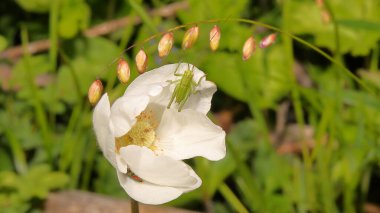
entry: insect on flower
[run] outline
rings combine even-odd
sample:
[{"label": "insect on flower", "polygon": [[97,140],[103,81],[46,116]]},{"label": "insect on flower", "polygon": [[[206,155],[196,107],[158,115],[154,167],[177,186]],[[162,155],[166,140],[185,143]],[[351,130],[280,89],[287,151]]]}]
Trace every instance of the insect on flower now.
[{"label": "insect on flower", "polygon": [[127,176],[132,178],[134,180],[141,183],[142,182],[143,182],[142,178],[141,178],[133,173],[132,171],[128,170],[127,172]]},{"label": "insect on flower", "polygon": [[172,95],[169,103],[167,107],[169,109],[170,107],[175,98],[175,103],[179,104],[178,112],[180,112],[190,95],[196,93],[195,89],[200,83],[203,78],[205,78],[205,75],[203,76],[196,83],[193,79],[194,73],[193,74],[194,65],[192,69],[191,70],[188,64],[188,70],[185,70],[183,74],[178,74],[177,72],[179,67],[181,63],[179,63],[174,74],[176,76],[181,76],[181,78],[177,80],[173,81],[168,81],[171,83],[177,83],[177,84]]}]

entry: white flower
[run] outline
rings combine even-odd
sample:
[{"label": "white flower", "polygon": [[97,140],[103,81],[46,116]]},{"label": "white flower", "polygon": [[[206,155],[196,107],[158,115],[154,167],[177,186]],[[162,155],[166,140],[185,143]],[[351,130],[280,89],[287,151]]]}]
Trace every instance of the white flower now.
[{"label": "white flower", "polygon": [[[183,63],[179,65],[177,64],[166,65],[143,74],[134,80],[127,89],[124,95],[115,101],[111,109],[107,94],[104,94],[94,110],[93,121],[95,131],[99,145],[105,157],[117,170],[118,177],[121,185],[131,197],[140,202],[148,204],[161,204],[177,198],[183,193],[197,188],[201,185],[201,181],[191,167],[181,161],[196,156],[201,156],[211,160],[218,160],[223,158],[226,152],[225,145],[225,132],[206,117],[206,113],[210,110],[212,94],[216,91],[216,86],[211,82],[202,79],[201,84],[195,87],[196,92],[190,95],[181,112],[178,112],[178,105],[173,103],[170,109],[167,109],[168,104],[176,83],[168,82],[182,78],[173,74],[178,66],[178,73],[182,73],[190,66]],[[195,75],[193,79],[196,83],[205,73],[190,65]]]}]

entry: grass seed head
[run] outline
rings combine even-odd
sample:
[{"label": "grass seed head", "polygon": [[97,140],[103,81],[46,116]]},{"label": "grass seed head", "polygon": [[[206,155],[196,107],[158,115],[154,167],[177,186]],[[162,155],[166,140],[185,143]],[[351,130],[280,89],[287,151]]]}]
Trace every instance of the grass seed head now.
[{"label": "grass seed head", "polygon": [[212,51],[216,51],[217,50],[219,46],[219,42],[221,37],[221,33],[220,28],[216,25],[211,29],[210,34],[210,47]]},{"label": "grass seed head", "polygon": [[244,44],[242,52],[243,52],[243,59],[244,61],[249,59],[252,55],[254,52],[256,48],[256,44],[255,40],[253,36],[250,36],[246,41]]},{"label": "grass seed head", "polygon": [[130,68],[126,60],[120,58],[118,62],[117,71],[117,75],[120,82],[125,84],[126,83],[129,81],[130,77]]},{"label": "grass seed head", "polygon": [[168,55],[170,52],[172,48],[174,41],[174,37],[172,32],[169,32],[164,35],[159,42],[158,47],[158,52],[160,57],[164,57]]},{"label": "grass seed head", "polygon": [[185,49],[191,48],[194,44],[198,38],[199,32],[199,27],[197,26],[195,26],[187,30],[184,36],[182,44],[182,48]]},{"label": "grass seed head", "polygon": [[88,93],[88,97],[89,101],[92,106],[96,105],[96,104],[100,99],[103,92],[103,86],[101,81],[100,80],[96,80],[90,85]]},{"label": "grass seed head", "polygon": [[142,48],[137,54],[135,58],[137,69],[140,74],[144,73],[146,71],[147,65],[148,57],[144,50]]}]

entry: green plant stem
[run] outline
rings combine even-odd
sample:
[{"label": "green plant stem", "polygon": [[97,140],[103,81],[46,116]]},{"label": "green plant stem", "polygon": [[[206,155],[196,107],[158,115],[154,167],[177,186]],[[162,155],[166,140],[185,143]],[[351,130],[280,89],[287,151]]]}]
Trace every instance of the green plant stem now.
[{"label": "green plant stem", "polygon": [[229,187],[224,183],[219,187],[219,190],[223,196],[236,211],[236,212],[243,213],[248,213],[248,211],[240,201]]},{"label": "green plant stem", "polygon": [[335,46],[334,55],[336,60],[340,63],[342,63],[343,60],[342,59],[340,51],[340,41],[339,30],[339,26],[337,22],[336,23],[336,18],[329,1],[324,1],[323,3],[329,14],[331,19],[332,25],[333,23],[334,32]]},{"label": "green plant stem", "polygon": [[131,213],[139,213],[139,205],[138,201],[137,201],[132,198],[131,199]]},{"label": "green plant stem", "polygon": [[49,22],[49,34],[50,46],[49,53],[50,63],[50,67],[51,71],[55,71],[56,69],[57,62],[58,46],[58,26],[59,8],[60,0],[53,0],[50,7]]},{"label": "green plant stem", "polygon": [[10,147],[13,155],[14,163],[16,171],[20,174],[25,174],[27,171],[27,163],[25,154],[23,150],[20,142],[13,132],[9,129],[10,128],[5,127],[5,135],[7,138],[10,144]]},{"label": "green plant stem", "polygon": [[93,170],[94,163],[96,159],[95,158],[98,150],[97,143],[94,143],[95,140],[90,140],[89,145],[88,143],[89,148],[86,150],[85,159],[85,163],[83,171],[81,187],[81,189],[86,190],[88,190],[90,184],[91,178],[91,173]]},{"label": "green plant stem", "polygon": [[69,167],[71,162],[72,162],[73,152],[72,150],[74,150],[76,145],[76,141],[72,137],[74,130],[78,128],[79,121],[83,111],[87,106],[83,103],[83,99],[84,93],[83,95],[81,90],[79,78],[75,69],[72,65],[69,58],[63,50],[60,50],[59,53],[65,63],[68,67],[71,75],[73,79],[77,95],[77,99],[79,103],[76,104],[72,112],[69,120],[68,125],[64,133],[63,138],[61,144],[59,166],[60,171],[65,171]]},{"label": "green plant stem", "polygon": [[158,31],[149,15],[141,5],[134,0],[128,0],[129,5],[130,5],[147,25],[149,28],[153,33],[157,33]]},{"label": "green plant stem", "polygon": [[69,120],[69,122],[63,137],[62,142],[62,146],[60,155],[59,166],[60,171],[65,171],[69,166],[72,161],[73,151],[74,149],[75,151],[76,142],[73,138],[74,131],[76,128],[79,122],[82,110],[84,109],[82,105],[83,104],[77,104],[74,108]]},{"label": "green plant stem", "polygon": [[83,164],[83,156],[86,150],[87,141],[85,136],[80,133],[85,129],[81,128],[80,128],[76,136],[72,138],[75,143],[76,143],[74,149],[70,151],[72,151],[72,161],[70,169],[70,180],[69,187],[73,189],[78,187],[82,170]]},{"label": "green plant stem", "polygon": [[380,56],[379,51],[380,53],[379,49],[379,45],[377,44],[373,49],[373,51],[370,64],[370,71],[374,72],[378,71],[379,58]]},{"label": "green plant stem", "polygon": [[36,113],[37,121],[41,130],[43,138],[44,146],[46,152],[48,157],[49,161],[52,161],[52,153],[51,148],[52,148],[50,131],[48,125],[48,120],[42,105],[40,98],[38,94],[37,88],[34,82],[35,77],[32,72],[31,70],[32,70],[30,63],[30,54],[27,48],[28,46],[28,34],[26,26],[22,26],[21,29],[21,33],[22,47],[24,52],[25,60],[26,76],[27,74],[28,86],[30,91],[32,95],[32,99],[31,101],[33,106]]},{"label": "green plant stem", "polygon": [[[314,209],[316,201],[316,193],[313,174],[312,162],[308,148],[307,141],[304,134],[304,128],[305,124],[300,97],[300,93],[298,89],[296,76],[293,69],[294,61],[294,56],[292,44],[292,38],[288,36],[283,36],[283,42],[285,50],[286,64],[288,72],[288,76],[291,86],[291,96],[293,104],[295,110],[296,120],[301,132],[301,151],[304,162],[305,167],[306,183],[306,188],[309,190],[307,194],[309,198],[309,204],[311,205],[311,209]],[[290,18],[290,0],[285,0],[283,3],[283,27],[284,31],[289,31],[291,23],[289,22]]]},{"label": "green plant stem", "polygon": [[81,85],[80,82],[79,78],[77,74],[77,72],[72,64],[70,59],[67,55],[63,50],[60,50],[60,55],[63,59],[63,60],[68,67],[71,75],[73,79],[75,88],[77,93],[78,99],[79,102],[82,103],[82,98],[84,95],[80,86]]},{"label": "green plant stem", "polygon": [[238,175],[236,181],[239,187],[250,202],[249,203],[251,210],[256,212],[266,212],[265,209],[265,203],[263,203],[263,201],[261,193],[250,171],[250,170],[245,163],[241,158],[240,154],[237,151],[232,144],[227,143],[227,147],[234,159],[237,166],[237,171]]}]

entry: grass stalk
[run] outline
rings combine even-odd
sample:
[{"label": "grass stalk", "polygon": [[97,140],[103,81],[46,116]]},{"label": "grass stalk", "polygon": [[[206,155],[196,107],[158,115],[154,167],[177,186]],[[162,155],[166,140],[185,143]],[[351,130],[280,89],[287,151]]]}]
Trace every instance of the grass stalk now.
[{"label": "grass stalk", "polygon": [[50,6],[49,21],[49,35],[50,44],[49,54],[50,68],[53,73],[56,69],[57,64],[58,46],[58,26],[59,10],[60,0],[53,0]]},{"label": "grass stalk", "polygon": [[228,202],[236,211],[236,212],[243,213],[247,213],[249,212],[245,207],[240,201],[230,188],[224,182],[219,188],[219,190],[223,196]]},{"label": "grass stalk", "polygon": [[27,75],[28,86],[32,96],[32,100],[31,101],[35,111],[36,115],[36,119],[42,133],[44,146],[45,151],[47,154],[49,161],[52,161],[52,144],[50,132],[48,122],[47,116],[44,110],[43,105],[38,94],[38,89],[34,81],[35,77],[32,72],[32,68],[30,64],[30,54],[27,48],[28,46],[28,32],[26,26],[21,26],[21,37],[23,52],[24,50],[25,59],[26,77]]}]

